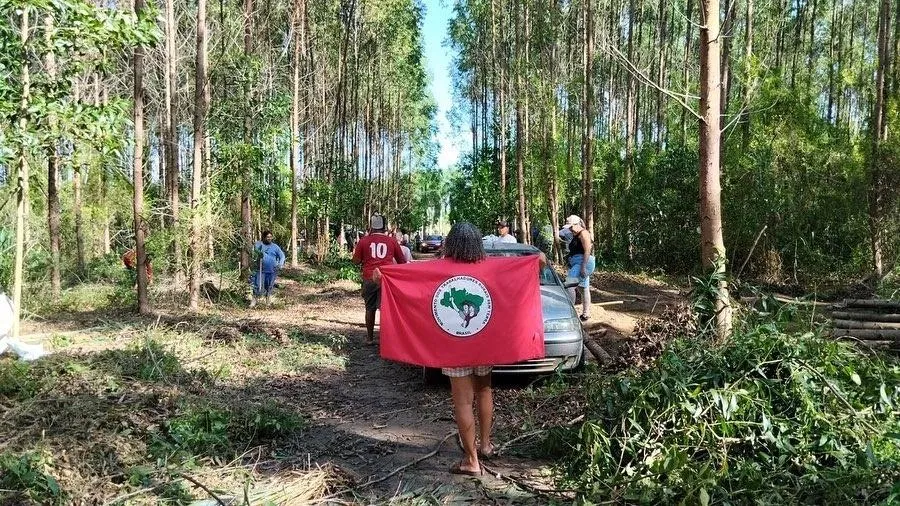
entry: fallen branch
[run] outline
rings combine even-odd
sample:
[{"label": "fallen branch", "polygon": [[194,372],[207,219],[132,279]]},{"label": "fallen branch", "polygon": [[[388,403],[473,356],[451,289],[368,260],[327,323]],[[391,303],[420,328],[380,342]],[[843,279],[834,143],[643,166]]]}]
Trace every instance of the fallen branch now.
[{"label": "fallen branch", "polygon": [[849,311],[832,311],[831,316],[836,319],[840,319],[860,321],[885,322],[900,323],[900,314],[886,314],[869,312]]},{"label": "fallen branch", "polygon": [[358,489],[365,488],[384,481],[404,470],[432,457],[437,454],[445,442],[455,435],[458,435],[458,431],[453,431],[445,436],[437,445],[434,450],[425,455],[414,460],[397,468],[380,478],[376,479],[371,479],[353,489]]},{"label": "fallen branch", "polygon": [[603,302],[595,304],[593,305],[601,306],[620,305],[625,303],[625,301],[623,300],[614,300],[616,301],[611,301]]},{"label": "fallen branch", "polygon": [[900,341],[900,330],[879,330],[857,329],[835,328],[832,334],[833,337],[840,337],[850,335],[865,340],[896,340]]},{"label": "fallen branch", "polygon": [[[549,502],[553,502],[557,501],[567,493],[571,494],[574,491],[568,490],[546,490],[540,489],[512,475],[505,475],[485,464],[481,462],[481,467],[490,474],[498,479],[504,480],[509,482],[523,490],[534,495],[550,500]],[[566,498],[571,500],[571,496]]]},{"label": "fallen branch", "polygon": [[760,231],[757,236],[746,258],[735,275],[734,278],[739,279],[744,269],[751,258],[754,251],[760,239],[767,229],[768,225],[766,224]]},{"label": "fallen branch", "polygon": [[885,300],[879,299],[849,299],[844,301],[843,306],[850,308],[865,308],[887,310],[900,310],[900,301]]},{"label": "fallen branch", "polygon": [[532,437],[536,436],[546,431],[546,429],[540,429],[538,430],[532,431],[521,435],[505,442],[494,449],[494,453],[497,455],[501,455],[503,451],[515,443],[522,440]]},{"label": "fallen branch", "polygon": [[900,323],[890,323],[878,321],[863,321],[839,319],[834,319],[834,327],[842,329],[862,329],[885,330],[900,330]]},{"label": "fallen branch", "polygon": [[612,365],[614,362],[611,356],[595,341],[591,339],[584,339],[584,345],[593,356],[602,364],[606,366]]},{"label": "fallen branch", "polygon": [[203,490],[208,494],[221,506],[226,506],[226,503],[208,488],[203,484],[187,475],[178,473],[180,474],[175,475],[180,478],[184,479],[192,483],[197,486]]}]

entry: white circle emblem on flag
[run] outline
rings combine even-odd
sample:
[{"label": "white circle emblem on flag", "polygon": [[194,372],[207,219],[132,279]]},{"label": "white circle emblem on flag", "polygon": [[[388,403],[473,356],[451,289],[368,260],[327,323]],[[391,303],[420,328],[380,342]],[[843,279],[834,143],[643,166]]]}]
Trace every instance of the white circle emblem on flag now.
[{"label": "white circle emblem on flag", "polygon": [[439,285],[433,296],[432,308],[435,320],[439,327],[449,334],[458,337],[466,337],[474,335],[483,330],[491,318],[492,310],[492,302],[491,297],[485,285],[479,280],[470,276],[455,276]]}]

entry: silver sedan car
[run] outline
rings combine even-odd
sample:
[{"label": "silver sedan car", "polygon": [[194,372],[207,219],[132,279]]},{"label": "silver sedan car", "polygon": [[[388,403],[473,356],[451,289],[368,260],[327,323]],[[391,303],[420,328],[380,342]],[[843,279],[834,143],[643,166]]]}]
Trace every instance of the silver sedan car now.
[{"label": "silver sedan car", "polygon": [[[584,329],[571,300],[568,295],[564,283],[551,267],[547,266],[541,270],[540,285],[543,318],[544,324],[545,358],[531,360],[514,364],[499,365],[494,367],[494,373],[507,374],[532,374],[571,370],[581,367],[584,362]],[[485,241],[484,246],[488,256],[522,256],[539,254],[539,250],[534,246],[512,243],[503,243],[496,241]]]}]

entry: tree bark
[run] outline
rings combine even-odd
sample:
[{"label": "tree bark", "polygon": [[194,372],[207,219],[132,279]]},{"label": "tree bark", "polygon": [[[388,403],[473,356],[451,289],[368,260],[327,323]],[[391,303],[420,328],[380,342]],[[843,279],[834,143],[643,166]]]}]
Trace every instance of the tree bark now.
[{"label": "tree bark", "polygon": [[887,77],[890,67],[890,44],[891,0],[881,0],[879,12],[877,41],[878,45],[878,55],[875,84],[875,100],[872,116],[871,126],[872,130],[872,150],[870,164],[869,206],[870,236],[873,274],[878,277],[883,276],[883,186],[884,186],[881,155],[882,143],[886,141],[888,136],[887,123],[887,96],[888,92]]},{"label": "tree bark", "polygon": [[720,339],[730,336],[732,325],[732,314],[728,292],[727,282],[724,278],[726,253],[723,238],[723,230],[721,210],[720,159],[720,107],[721,93],[720,54],[719,49],[720,39],[719,0],[701,0],[700,57],[700,112],[701,116],[699,156],[700,162],[700,190],[701,258],[704,269],[721,275],[716,303],[716,328]]},{"label": "tree bark", "polygon": [[[22,295],[24,280],[24,269],[26,214],[28,195],[28,187],[29,171],[27,146],[23,143],[19,147],[17,166],[18,166],[15,251],[13,281],[13,316],[12,339],[19,337]],[[19,130],[25,132],[28,126],[28,112],[30,96],[30,77],[27,56],[21,67],[22,92],[19,110]],[[29,8],[27,4],[22,7],[20,18],[20,39],[22,47],[27,47],[29,26]]]},{"label": "tree bark", "polygon": [[[56,135],[58,124],[55,114],[51,114],[49,118],[49,124],[52,137],[47,150],[48,163],[47,190],[48,226],[51,260],[51,295],[54,301],[59,299],[61,291],[60,266],[60,225],[61,221],[59,193],[59,158],[57,150],[57,139]],[[45,57],[45,66],[48,77],[52,83],[57,77],[57,68],[55,54],[52,49],[52,35],[54,31],[54,19],[52,14],[47,14],[44,19],[45,29],[45,43],[49,49]]]},{"label": "tree bark", "polygon": [[196,44],[195,77],[193,131],[193,164],[190,207],[191,207],[191,230],[189,246],[190,266],[189,305],[191,311],[197,311],[199,307],[201,268],[200,263],[202,252],[200,204],[201,200],[201,188],[203,177],[203,148],[205,141],[205,121],[208,107],[206,90],[207,82],[206,0],[198,0],[196,16]]},{"label": "tree bark", "polygon": [[583,58],[583,94],[582,101],[583,105],[582,118],[582,161],[583,175],[582,188],[583,218],[586,223],[586,227],[593,235],[594,231],[593,175],[593,154],[592,150],[593,116],[593,88],[592,84],[593,78],[592,62],[593,58],[593,49],[592,26],[593,22],[592,1],[585,1],[583,9],[583,35],[584,39]]},{"label": "tree bark", "polygon": [[[242,244],[240,262],[240,279],[246,279],[250,269],[250,251],[253,243],[251,218],[251,187],[255,168],[251,166],[245,166],[242,181],[241,206],[241,230]],[[252,24],[254,0],[244,0],[244,30],[243,49],[245,58],[251,58],[253,29]],[[244,143],[249,146],[252,140],[250,115],[252,114],[252,104],[251,87],[249,83],[245,83],[245,94],[247,106],[244,115]]]},{"label": "tree bark", "polygon": [[166,40],[164,108],[164,126],[163,130],[166,173],[166,192],[169,203],[169,212],[167,223],[172,235],[172,242],[170,246],[174,267],[173,271],[175,286],[181,286],[183,274],[182,267],[182,250],[178,232],[178,226],[180,211],[180,170],[178,163],[177,121],[175,111],[177,111],[177,48],[176,44],[177,32],[177,27],[175,23],[174,0],[165,0],[166,27],[165,34]]},{"label": "tree bark", "polygon": [[299,112],[301,56],[304,52],[302,46],[304,39],[305,22],[303,18],[305,14],[304,0],[298,0],[295,8],[293,29],[297,32],[295,36],[293,59],[293,79],[291,123],[290,157],[291,179],[291,236],[290,240],[291,260],[291,267],[298,268],[298,234],[297,211],[298,185],[298,163],[297,154],[299,135]]},{"label": "tree bark", "polygon": [[83,180],[82,167],[76,164],[73,168],[73,197],[74,199],[73,206],[76,246],[76,271],[79,277],[84,278],[86,269],[84,232],[83,221],[83,195],[82,188]]},{"label": "tree bark", "polygon": [[[133,182],[134,186],[133,203],[135,242],[138,295],[138,309],[141,314],[148,314],[150,310],[147,291],[148,285],[148,279],[146,270],[145,229],[143,218],[144,197],[143,193],[144,181],[143,172],[144,126],[143,110],[144,90],[143,78],[144,70],[144,49],[141,45],[134,48],[133,61],[134,87],[134,108],[133,112],[134,132],[134,153]],[[136,16],[140,17],[144,8],[144,0],[134,0],[134,11]]]}]

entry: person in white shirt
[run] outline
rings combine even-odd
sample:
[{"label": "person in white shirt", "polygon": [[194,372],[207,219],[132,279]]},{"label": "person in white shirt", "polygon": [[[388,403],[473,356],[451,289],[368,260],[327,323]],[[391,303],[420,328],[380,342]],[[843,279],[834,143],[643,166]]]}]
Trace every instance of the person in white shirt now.
[{"label": "person in white shirt", "polygon": [[496,224],[497,237],[496,241],[503,243],[518,243],[517,239],[509,233],[509,222],[504,219],[497,219]]}]

